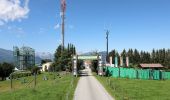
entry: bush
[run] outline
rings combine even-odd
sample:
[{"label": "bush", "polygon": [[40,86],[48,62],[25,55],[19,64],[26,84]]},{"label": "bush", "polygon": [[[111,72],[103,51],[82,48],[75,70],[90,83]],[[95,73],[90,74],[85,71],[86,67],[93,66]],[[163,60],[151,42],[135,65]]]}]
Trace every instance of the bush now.
[{"label": "bush", "polygon": [[40,68],[38,67],[33,67],[31,70],[32,75],[33,74],[36,73],[37,74],[41,74]]},{"label": "bush", "polygon": [[15,72],[12,74],[12,78],[15,79],[23,77],[31,76],[31,72],[29,71],[18,71],[16,72]]}]

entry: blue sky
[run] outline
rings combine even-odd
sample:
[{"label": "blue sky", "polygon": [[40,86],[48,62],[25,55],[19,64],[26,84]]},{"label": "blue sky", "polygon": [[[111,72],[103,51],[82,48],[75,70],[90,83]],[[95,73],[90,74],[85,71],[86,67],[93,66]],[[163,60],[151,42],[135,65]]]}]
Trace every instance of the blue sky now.
[{"label": "blue sky", "polygon": [[[73,43],[76,47],[79,52],[86,52],[95,50],[102,51],[106,50],[105,43],[106,45],[106,38],[105,33],[106,29],[110,29],[109,40],[109,50],[115,49],[121,52],[123,49],[136,48],[140,50],[144,50],[149,51],[153,49],[165,48],[169,48],[170,44],[170,5],[170,0],[67,0],[66,17],[66,28],[65,37],[66,43]],[[19,3],[15,3],[19,6],[13,11],[6,13],[2,13],[3,3],[4,2],[0,3],[0,48],[9,49],[11,50],[14,45],[21,47],[22,45],[29,46],[33,48],[38,52],[49,52],[53,53],[57,47],[61,42],[61,30],[59,26],[61,22],[60,13],[60,0],[25,0],[25,3],[23,0]],[[19,9],[20,6],[23,10]],[[19,12],[21,13],[14,13]],[[12,15],[15,14],[15,16]]]}]

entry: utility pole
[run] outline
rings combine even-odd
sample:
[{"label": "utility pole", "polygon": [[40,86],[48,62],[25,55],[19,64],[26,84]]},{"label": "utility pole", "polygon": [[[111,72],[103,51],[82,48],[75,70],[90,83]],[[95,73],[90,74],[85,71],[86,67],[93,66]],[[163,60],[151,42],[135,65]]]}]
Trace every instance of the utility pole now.
[{"label": "utility pole", "polygon": [[107,63],[108,51],[108,39],[109,31],[107,29],[106,34],[106,48],[107,52],[106,57],[106,61]]},{"label": "utility pole", "polygon": [[64,40],[65,26],[65,16],[66,4],[66,0],[61,0],[61,11],[62,25],[62,30],[61,28],[62,33],[61,31],[62,37],[62,51],[64,51]]}]

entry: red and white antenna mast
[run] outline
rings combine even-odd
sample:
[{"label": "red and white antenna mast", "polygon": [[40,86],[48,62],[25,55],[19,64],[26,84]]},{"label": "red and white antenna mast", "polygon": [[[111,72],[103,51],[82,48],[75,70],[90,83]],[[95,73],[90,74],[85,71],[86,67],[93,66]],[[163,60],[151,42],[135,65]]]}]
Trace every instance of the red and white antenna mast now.
[{"label": "red and white antenna mast", "polygon": [[65,26],[65,18],[66,4],[66,0],[61,0],[61,13],[62,23],[62,27],[61,31],[62,35],[62,52],[64,49],[64,40]]}]

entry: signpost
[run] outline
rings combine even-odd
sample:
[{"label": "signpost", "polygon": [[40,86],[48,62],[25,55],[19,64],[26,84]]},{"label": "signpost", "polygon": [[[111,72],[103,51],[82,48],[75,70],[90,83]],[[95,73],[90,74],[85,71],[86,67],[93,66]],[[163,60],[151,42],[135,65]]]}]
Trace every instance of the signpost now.
[{"label": "signpost", "polygon": [[112,57],[110,57],[110,64],[112,67]]},{"label": "signpost", "polygon": [[120,66],[123,66],[123,57],[120,56]]},{"label": "signpost", "polygon": [[103,70],[102,63],[102,59],[100,55],[98,58],[98,75],[103,75]]},{"label": "signpost", "polygon": [[73,75],[77,77],[77,55],[76,55],[74,56],[73,57]]},{"label": "signpost", "polygon": [[115,67],[118,67],[118,59],[119,58],[115,57]]},{"label": "signpost", "polygon": [[129,57],[126,57],[126,67],[129,67]]}]

